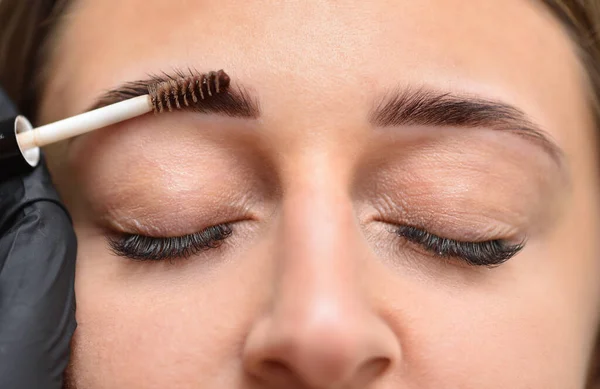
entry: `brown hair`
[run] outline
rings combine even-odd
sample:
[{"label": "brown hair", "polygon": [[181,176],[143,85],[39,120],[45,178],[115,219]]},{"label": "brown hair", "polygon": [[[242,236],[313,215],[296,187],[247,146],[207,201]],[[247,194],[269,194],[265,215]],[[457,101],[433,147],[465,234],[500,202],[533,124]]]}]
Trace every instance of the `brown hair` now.
[{"label": "brown hair", "polygon": [[[0,0],[0,84],[16,104],[21,112],[34,120],[37,103],[36,91],[43,80],[40,65],[46,57],[49,38],[70,4],[72,0],[38,0],[34,1],[12,0]],[[595,111],[599,130],[600,132],[600,0],[540,0],[561,22],[574,43],[580,58],[586,69],[590,84],[590,101]],[[589,389],[600,388],[600,336],[596,356],[590,367]]]},{"label": "brown hair", "polygon": [[33,1],[11,0],[0,0],[0,85],[18,107],[19,111],[31,119],[34,119],[37,104],[36,91],[41,80],[40,73],[43,68],[40,64],[46,56],[46,45],[57,24],[71,0],[37,0]]},{"label": "brown hair", "polygon": [[586,68],[592,91],[591,101],[596,112],[596,119],[600,118],[600,0],[541,0],[563,24],[567,32],[571,37],[576,46],[579,56]]}]

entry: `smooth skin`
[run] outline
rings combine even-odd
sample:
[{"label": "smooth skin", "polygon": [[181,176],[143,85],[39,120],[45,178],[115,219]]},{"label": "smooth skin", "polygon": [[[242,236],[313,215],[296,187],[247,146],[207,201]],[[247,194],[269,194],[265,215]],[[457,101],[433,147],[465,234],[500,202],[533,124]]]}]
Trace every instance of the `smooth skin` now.
[{"label": "smooth skin", "polygon": [[[225,69],[237,86],[243,84],[259,101],[262,116],[254,121],[183,112],[141,118],[89,134],[46,150],[53,177],[74,219],[79,245],[76,279],[77,321],[70,380],[79,388],[306,388],[310,389],[389,388],[583,389],[599,320],[600,289],[599,192],[596,134],[584,70],[565,31],[540,2],[522,0],[268,1],[108,1],[76,0],[52,43],[39,113],[40,122],[49,122],[85,111],[106,89],[172,68]],[[367,120],[374,106],[390,90],[425,87],[507,102],[525,112],[563,151],[560,161],[552,158],[543,147],[523,137],[491,129],[414,126],[378,128]],[[230,221],[234,232],[221,247],[184,260],[138,262],[113,254],[106,238],[128,232],[156,236],[180,236]],[[471,267],[456,258],[442,258],[394,234],[394,226],[422,220],[434,234],[457,240],[527,239],[526,248],[497,268]]]}]

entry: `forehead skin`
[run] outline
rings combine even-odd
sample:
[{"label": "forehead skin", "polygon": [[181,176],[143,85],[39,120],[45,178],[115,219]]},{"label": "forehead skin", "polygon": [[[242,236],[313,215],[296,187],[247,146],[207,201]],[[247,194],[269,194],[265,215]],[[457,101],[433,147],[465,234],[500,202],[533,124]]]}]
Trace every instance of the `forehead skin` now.
[{"label": "forehead skin", "polygon": [[[238,78],[261,86],[260,93],[277,92],[281,105],[304,106],[303,111],[329,103],[334,93],[341,107],[356,99],[356,90],[369,95],[374,89],[402,84],[431,83],[503,97],[525,109],[546,127],[551,124],[544,114],[550,106],[561,116],[574,113],[572,107],[564,105],[557,94],[570,93],[570,97],[581,103],[581,82],[579,68],[569,43],[555,21],[537,3],[521,0],[509,0],[501,3],[491,0],[470,4],[458,0],[410,2],[380,1],[367,3],[322,1],[273,3],[257,1],[242,5],[236,1],[190,3],[182,1],[148,5],[137,1],[120,2],[117,8],[111,1],[103,2],[81,0],[67,17],[64,33],[55,52],[56,64],[47,91],[67,93],[68,100],[77,102],[59,110],[49,104],[56,99],[46,99],[41,112],[75,113],[89,105],[91,98],[108,87],[125,80],[134,79],[149,69],[161,69],[192,64],[199,67],[221,66]],[[144,59],[143,65],[128,58]],[[284,85],[289,92],[281,94]]]},{"label": "forehead skin", "polygon": [[[529,292],[521,301],[516,291],[504,291],[511,296],[492,304],[484,296],[453,300],[452,310],[447,306],[452,297],[435,295],[435,283],[421,289],[412,289],[378,267],[366,284],[365,292],[405,347],[403,352],[405,371],[396,372],[388,387],[432,388],[449,387],[480,388],[580,388],[596,321],[599,290],[597,275],[598,191],[593,120],[586,99],[586,79],[570,42],[557,21],[537,2],[524,0],[232,1],[77,0],[63,22],[47,67],[48,75],[39,112],[40,122],[54,121],[84,111],[105,90],[158,71],[192,66],[202,71],[224,68],[233,79],[242,81],[259,95],[263,114],[261,125],[286,165],[281,180],[298,183],[335,181],[322,172],[348,172],[347,159],[336,158],[336,145],[365,129],[355,124],[367,116],[377,96],[398,86],[428,85],[500,99],[519,107],[543,127],[564,151],[572,183],[567,208],[556,230],[536,252],[549,258],[542,269],[524,260],[519,276],[504,272],[503,281],[518,279],[518,287]],[[151,286],[136,300],[126,294],[135,291],[103,278],[113,274],[102,269],[105,263],[83,260],[85,255],[110,261],[102,239],[88,238],[84,230],[94,228],[74,214],[80,239],[77,287],[80,330],[78,357],[85,387],[136,387],[174,387],[210,382],[206,387],[233,387],[239,378],[219,375],[238,367],[238,347],[252,322],[270,298],[261,276],[269,265],[255,258],[230,269],[232,273],[203,285],[192,280],[200,271],[181,277],[171,296],[160,295]],[[48,149],[49,163],[62,196],[70,203],[76,190],[70,187],[70,163],[86,161],[68,161],[66,143]],[[202,340],[206,356],[177,353],[195,341]],[[308,159],[319,154],[321,166],[317,178]],[[242,303],[235,300],[242,282],[248,292]],[[161,368],[153,368],[153,352],[162,354]],[[497,340],[491,327],[497,321],[504,330]],[[470,365],[469,355],[481,355],[480,366]],[[460,335],[445,338],[449,327]],[[98,285],[110,285],[116,290],[94,289]],[[208,335],[200,334],[197,324],[202,323]],[[172,331],[174,317],[180,320],[176,331]],[[502,289],[500,280],[488,290]],[[559,346],[561,352],[555,356],[553,346]],[[145,307],[146,295],[153,307]],[[194,303],[204,308],[195,312]],[[569,308],[579,303],[579,311]]]}]

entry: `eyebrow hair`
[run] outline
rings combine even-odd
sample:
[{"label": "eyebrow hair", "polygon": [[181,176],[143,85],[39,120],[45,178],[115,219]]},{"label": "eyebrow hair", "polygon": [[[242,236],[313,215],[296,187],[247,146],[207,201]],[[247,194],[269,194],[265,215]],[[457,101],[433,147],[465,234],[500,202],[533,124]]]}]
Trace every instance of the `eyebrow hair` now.
[{"label": "eyebrow hair", "polygon": [[563,157],[563,151],[542,128],[528,118],[524,112],[509,104],[474,96],[455,94],[422,87],[417,89],[413,88],[399,89],[385,96],[371,112],[370,119],[373,124],[379,127],[405,126],[410,125],[461,127],[485,127],[490,129],[510,132],[528,139],[541,146],[562,167]]},{"label": "eyebrow hair", "polygon": [[[189,111],[210,114],[215,114],[230,117],[238,118],[255,119],[260,116],[260,110],[257,98],[251,95],[248,90],[240,86],[236,87],[231,86],[224,92],[218,93],[207,99],[201,100],[191,106],[183,106],[176,111]],[[114,89],[109,90],[99,97],[95,102],[88,110],[96,109],[122,101],[136,97],[148,94],[150,86],[192,76],[199,76],[203,74],[193,69],[188,69],[188,71],[174,70],[171,74],[164,72],[160,74],[151,74],[145,79],[127,82]]]}]

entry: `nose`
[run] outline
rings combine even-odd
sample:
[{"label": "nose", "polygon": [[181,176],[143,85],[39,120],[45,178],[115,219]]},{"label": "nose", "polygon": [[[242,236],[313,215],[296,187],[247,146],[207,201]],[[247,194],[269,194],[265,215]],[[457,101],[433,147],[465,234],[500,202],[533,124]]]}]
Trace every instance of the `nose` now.
[{"label": "nose", "polygon": [[285,204],[280,219],[278,238],[272,254],[277,267],[271,303],[265,313],[254,323],[246,340],[243,358],[246,371],[269,387],[304,388],[368,388],[397,364],[400,358],[399,342],[394,333],[367,298],[367,294],[361,288],[365,276],[364,265],[369,259],[369,254],[349,202],[340,200],[340,196],[332,196],[328,199],[323,196],[324,191],[321,187],[317,193],[299,194]]}]

